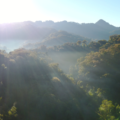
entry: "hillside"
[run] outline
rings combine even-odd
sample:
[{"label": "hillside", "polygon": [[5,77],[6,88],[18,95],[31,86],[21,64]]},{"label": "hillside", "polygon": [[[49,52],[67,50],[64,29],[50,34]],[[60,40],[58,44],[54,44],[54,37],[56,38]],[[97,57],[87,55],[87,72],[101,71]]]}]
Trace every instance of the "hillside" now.
[{"label": "hillside", "polygon": [[70,42],[74,43],[78,41],[79,39],[80,41],[87,40],[88,42],[92,41],[90,39],[77,35],[71,34],[64,31],[59,31],[51,34],[46,38],[42,41],[42,44],[49,46],[60,45],[64,44],[65,43]]},{"label": "hillside", "polygon": [[23,46],[23,47],[28,49],[40,47],[42,45],[44,45],[48,47],[55,46],[64,45],[62,44],[69,43],[76,43],[77,41],[81,41],[86,40],[88,44],[90,41],[92,40],[81,36],[68,33],[64,31],[58,31],[53,33],[52,33],[47,37],[45,39],[44,38],[42,42],[32,43],[28,43],[24,45]]},{"label": "hillside", "polygon": [[50,34],[55,32],[58,31],[65,31],[69,33],[81,36],[95,40],[105,39],[108,40],[109,38],[109,36],[116,34],[120,34],[119,27],[116,27],[101,19],[95,23],[85,23],[79,24],[79,23],[63,21],[59,22],[47,21],[44,22],[40,21],[33,22],[29,21],[19,23],[3,24],[0,25],[0,39],[44,39],[50,35]]},{"label": "hillside", "polygon": [[20,39],[22,40],[27,39],[32,40],[39,39],[39,40],[44,38],[50,34],[56,32],[56,30],[51,28],[41,28],[34,26],[35,25],[30,23],[24,22],[22,23],[17,23],[5,24],[1,24],[0,27],[0,38],[1,40],[4,39],[2,40],[7,39],[13,39],[17,40]]},{"label": "hillside", "polygon": [[110,33],[112,34],[120,34],[120,28],[116,30],[114,30]]},{"label": "hillside", "polygon": [[[68,43],[61,46],[56,46],[49,48],[45,48],[44,44],[41,48],[29,50],[22,49],[18,49],[8,53],[4,51],[0,50],[0,105],[1,109],[0,114],[0,119],[3,120],[40,120],[40,119],[45,120],[75,120],[119,120],[120,116],[119,112],[120,110],[120,99],[119,95],[120,91],[120,53],[120,35],[109,36],[111,37],[108,41],[104,40],[99,40],[98,42],[92,41],[87,45],[83,39],[83,42],[78,41],[77,43]],[[79,48],[78,51],[70,51],[74,48]],[[51,48],[53,48],[53,53],[47,52],[46,50],[50,51]],[[64,52],[60,50],[60,47],[64,49]],[[68,34],[63,32],[60,34]]]},{"label": "hillside", "polygon": [[[57,30],[61,30],[66,31],[70,33],[75,34],[86,37],[92,39],[98,39],[96,40],[103,39],[107,39],[107,40],[110,38],[108,37],[117,33],[111,33],[111,31],[119,29],[119,27],[114,27],[116,26],[111,25],[107,22],[101,19],[102,20],[100,20],[95,23],[86,23],[78,24],[80,23],[71,22],[63,21],[54,23],[53,21],[49,21],[43,22],[39,21],[35,22],[36,26],[42,27],[46,27],[46,26],[51,28],[51,27]],[[120,32],[118,33],[116,34],[120,34]]]}]

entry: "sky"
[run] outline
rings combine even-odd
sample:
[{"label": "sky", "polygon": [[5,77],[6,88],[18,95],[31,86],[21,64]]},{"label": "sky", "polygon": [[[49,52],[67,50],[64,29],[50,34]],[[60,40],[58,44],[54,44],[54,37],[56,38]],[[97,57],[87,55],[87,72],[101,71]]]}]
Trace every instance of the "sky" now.
[{"label": "sky", "polygon": [[0,23],[23,22],[21,21],[46,21],[51,20],[55,22],[66,20],[67,21],[81,23],[94,23],[96,22],[100,19],[102,19],[111,24],[115,26],[120,27],[120,18],[119,14],[120,10],[119,4],[120,6],[120,0],[0,0]]}]

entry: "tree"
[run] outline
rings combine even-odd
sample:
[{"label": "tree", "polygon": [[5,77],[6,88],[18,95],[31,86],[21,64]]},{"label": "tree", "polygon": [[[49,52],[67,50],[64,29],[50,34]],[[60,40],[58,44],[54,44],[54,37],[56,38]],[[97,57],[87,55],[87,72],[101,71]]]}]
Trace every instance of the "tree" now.
[{"label": "tree", "polygon": [[100,45],[101,46],[107,43],[107,41],[105,40],[99,40],[98,42]]},{"label": "tree", "polygon": [[83,40],[82,43],[83,47],[87,47],[86,46],[87,41],[85,40]]},{"label": "tree", "polygon": [[98,115],[100,116],[100,120],[115,120],[115,116],[112,115],[112,111],[115,106],[112,104],[112,101],[104,100],[103,99],[102,103],[99,108],[99,112]]},{"label": "tree", "polygon": [[88,46],[89,46],[90,49],[95,50],[93,51],[99,50],[100,44],[98,42],[92,41],[91,41]]},{"label": "tree", "polygon": [[81,45],[81,41],[79,41],[81,40],[77,41],[77,45]]}]

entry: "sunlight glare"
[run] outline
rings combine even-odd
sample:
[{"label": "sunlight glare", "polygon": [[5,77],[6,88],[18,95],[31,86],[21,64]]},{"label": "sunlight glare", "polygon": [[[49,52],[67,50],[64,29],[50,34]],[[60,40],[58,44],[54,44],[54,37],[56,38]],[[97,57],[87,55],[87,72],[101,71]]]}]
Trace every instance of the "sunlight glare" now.
[{"label": "sunlight glare", "polygon": [[31,20],[33,21],[37,19],[35,18],[38,18],[39,15],[43,17],[45,17],[41,15],[43,14],[39,12],[33,3],[32,0],[0,0],[0,23],[4,23],[17,22]]}]

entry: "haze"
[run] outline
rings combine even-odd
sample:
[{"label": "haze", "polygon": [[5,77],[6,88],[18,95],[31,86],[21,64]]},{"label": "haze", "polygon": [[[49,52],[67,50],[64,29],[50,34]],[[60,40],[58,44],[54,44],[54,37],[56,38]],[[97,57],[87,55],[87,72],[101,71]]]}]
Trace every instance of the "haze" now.
[{"label": "haze", "polygon": [[104,0],[68,0],[18,0],[0,0],[0,120],[120,120],[120,31],[119,22],[120,18],[119,14],[120,8],[120,1],[116,0],[112,1]]},{"label": "haze", "polygon": [[65,20],[68,21],[72,21],[80,23],[95,23],[97,20],[102,19],[109,22],[110,23],[115,26],[120,26],[119,22],[120,16],[119,18],[118,13],[120,10],[120,6],[119,8],[120,1],[118,0],[111,1],[107,0],[102,0],[98,1],[94,0],[70,0],[71,1],[67,0],[0,0],[0,17],[1,15],[0,23],[13,22],[32,21],[37,21],[39,20],[44,21],[51,20],[56,22],[57,21],[61,21]]}]

